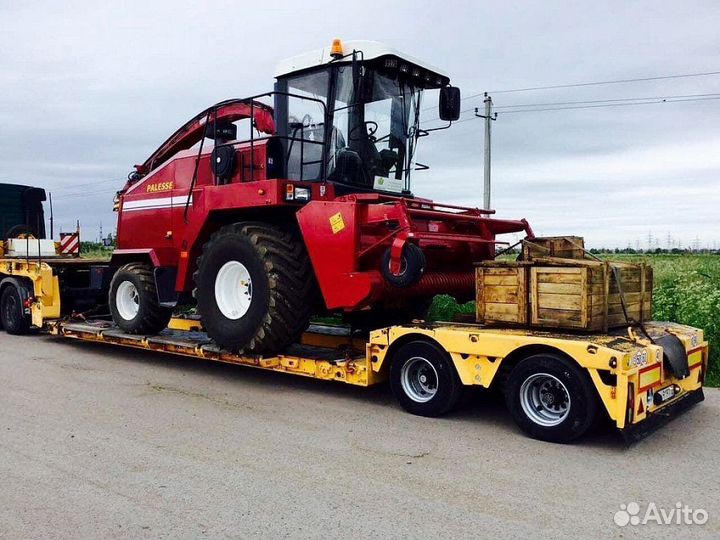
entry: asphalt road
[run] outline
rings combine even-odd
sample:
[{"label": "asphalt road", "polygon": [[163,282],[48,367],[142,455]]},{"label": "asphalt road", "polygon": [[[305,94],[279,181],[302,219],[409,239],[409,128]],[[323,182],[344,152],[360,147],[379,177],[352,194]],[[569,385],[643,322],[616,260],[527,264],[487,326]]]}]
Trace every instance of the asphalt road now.
[{"label": "asphalt road", "polygon": [[[239,367],[39,336],[19,338],[0,334],[0,535],[5,538],[83,538],[236,537],[511,538],[718,538],[720,531],[720,390],[707,390],[707,401],[641,443],[627,450],[611,429],[599,429],[575,446],[560,446],[531,440],[519,433],[498,401],[482,394],[474,396],[461,411],[442,419],[415,418],[397,408],[387,388],[360,389]],[[615,525],[613,518],[621,505],[636,501],[644,509],[651,501],[668,512],[679,502],[709,513],[705,525]]]}]

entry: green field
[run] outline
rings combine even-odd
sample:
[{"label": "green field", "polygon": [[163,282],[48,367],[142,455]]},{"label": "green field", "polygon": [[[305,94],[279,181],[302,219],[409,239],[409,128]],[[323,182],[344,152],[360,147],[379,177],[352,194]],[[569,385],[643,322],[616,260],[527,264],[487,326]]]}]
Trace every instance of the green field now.
[{"label": "green field", "polygon": [[[650,254],[648,255],[607,255],[609,259],[630,262],[646,262],[652,265],[654,274],[653,319],[673,321],[701,328],[705,331],[705,335],[710,344],[710,367],[705,383],[710,386],[720,386],[720,255],[662,254]],[[457,313],[474,313],[474,304],[470,302],[460,306],[450,296],[438,296],[435,300],[427,317],[432,320],[451,320]]]}]

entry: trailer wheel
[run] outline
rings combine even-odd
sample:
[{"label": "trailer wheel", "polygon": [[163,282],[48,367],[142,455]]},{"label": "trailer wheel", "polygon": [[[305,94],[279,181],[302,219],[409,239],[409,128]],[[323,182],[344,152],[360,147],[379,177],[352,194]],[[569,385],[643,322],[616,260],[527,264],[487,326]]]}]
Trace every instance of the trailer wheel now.
[{"label": "trailer wheel", "polygon": [[194,276],[196,287],[194,292],[205,329],[210,337],[221,346],[232,351],[244,350],[260,354],[276,354],[294,342],[307,327],[312,312],[316,305],[317,294],[314,275],[302,240],[290,232],[265,223],[246,222],[228,225],[216,232],[205,245]]},{"label": "trailer wheel", "polygon": [[446,352],[434,343],[422,340],[418,340],[402,345],[393,356],[390,372],[390,382],[393,393],[403,408],[413,414],[431,417],[443,415],[453,409],[460,399],[463,386],[453,364]]},{"label": "trailer wheel", "polygon": [[571,361],[559,355],[547,354],[537,354],[524,359],[511,371],[505,389],[505,398],[508,409],[519,427],[531,437],[550,442],[567,443],[583,435],[593,423],[597,414],[597,397],[591,382],[583,371]]},{"label": "trailer wheel", "polygon": [[29,331],[31,324],[30,316],[26,315],[24,311],[23,299],[18,288],[13,285],[8,285],[4,289],[0,298],[0,323],[8,334],[17,335],[21,335],[25,334]]},{"label": "trailer wheel", "polygon": [[132,334],[157,334],[167,327],[172,315],[172,309],[163,307],[159,303],[155,280],[152,269],[149,265],[141,263],[131,263],[121,267],[115,274],[111,282],[109,294],[109,302],[113,320],[124,332]]}]

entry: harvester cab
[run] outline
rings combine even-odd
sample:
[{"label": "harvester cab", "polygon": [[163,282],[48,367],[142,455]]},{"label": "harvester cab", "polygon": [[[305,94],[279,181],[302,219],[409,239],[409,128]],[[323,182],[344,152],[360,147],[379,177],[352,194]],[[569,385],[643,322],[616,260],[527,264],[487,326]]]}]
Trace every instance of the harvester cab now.
[{"label": "harvester cab", "polygon": [[314,313],[331,311],[353,316],[359,313],[377,325],[383,313],[401,313],[399,321],[420,316],[434,295],[443,293],[470,299],[474,290],[474,262],[494,258],[499,233],[532,232],[526,221],[492,219],[493,211],[438,203],[412,194],[410,177],[421,167],[416,161],[417,140],[429,131],[419,128],[423,92],[439,89],[440,118],[451,121],[459,116],[460,95],[443,72],[376,42],[338,42],[329,47],[286,60],[277,67],[274,91],[252,97],[219,102],[191,118],[131,173],[117,198],[118,236],[112,263],[117,269],[109,294],[114,321],[127,333],[148,334],[162,330],[177,305],[195,302],[209,336],[224,348],[275,354],[298,338]]},{"label": "harvester cab", "polygon": [[459,90],[449,87],[449,78],[444,72],[375,42],[349,42],[345,45],[336,39],[331,47],[291,58],[281,63],[276,70],[275,99],[275,118],[277,134],[283,139],[287,157],[282,177],[299,180],[326,180],[335,184],[337,194],[376,192],[403,195],[411,195],[411,174],[417,165],[415,160],[418,138],[424,133],[419,126],[423,91],[440,88],[443,118],[458,119]]}]

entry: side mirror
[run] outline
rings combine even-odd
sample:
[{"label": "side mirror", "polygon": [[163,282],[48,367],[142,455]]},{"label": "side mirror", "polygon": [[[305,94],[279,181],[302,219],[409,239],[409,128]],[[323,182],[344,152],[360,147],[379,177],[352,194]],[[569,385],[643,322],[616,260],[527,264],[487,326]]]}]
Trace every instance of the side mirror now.
[{"label": "side mirror", "polygon": [[461,98],[460,88],[447,86],[440,89],[439,100],[439,116],[442,121],[454,121],[458,120],[460,116]]}]

